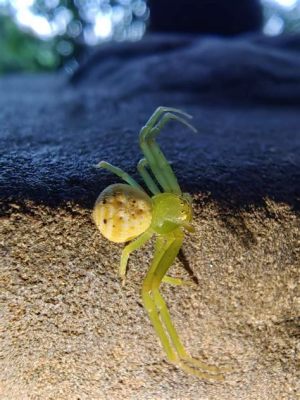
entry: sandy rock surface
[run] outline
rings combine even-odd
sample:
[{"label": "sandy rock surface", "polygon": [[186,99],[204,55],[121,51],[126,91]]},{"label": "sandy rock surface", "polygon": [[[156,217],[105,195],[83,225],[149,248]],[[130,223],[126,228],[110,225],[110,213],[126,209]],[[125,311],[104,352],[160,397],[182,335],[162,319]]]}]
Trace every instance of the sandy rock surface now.
[{"label": "sandy rock surface", "polygon": [[[300,84],[295,38],[282,46],[263,42],[260,37],[248,43],[239,57],[242,45],[235,41],[225,64],[215,64],[216,50],[222,53],[229,42],[204,41],[193,45],[190,39],[171,39],[145,43],[146,53],[137,61],[134,54],[122,61],[109,58],[97,68],[93,63],[81,70],[72,86],[62,75],[6,77],[0,83],[1,218],[0,229],[1,280],[1,377],[0,398],[4,400],[103,400],[107,399],[192,400],[286,400],[295,400],[299,391],[299,352],[300,182],[299,97],[298,88]],[[117,274],[122,245],[113,244],[102,238],[91,220],[91,209],[100,191],[118,179],[110,174],[92,168],[102,158],[123,168],[136,177],[135,166],[141,155],[138,145],[138,131],[158,105],[176,106],[193,114],[198,134],[188,133],[185,128],[171,123],[160,136],[159,141],[174,169],[182,187],[193,195],[196,234],[186,236],[182,254],[171,270],[171,275],[195,282],[192,286],[174,287],[164,284],[162,291],[183,341],[192,355],[217,366],[232,365],[233,371],[227,375],[224,382],[205,381],[186,374],[167,362],[141,303],[141,284],[151,260],[153,241],[130,258],[127,284],[123,289]],[[255,52],[260,54],[258,61],[245,70],[246,54],[251,61]],[[190,76],[185,66],[185,86],[180,78],[180,65],[191,65]],[[162,48],[160,56],[151,53],[159,43]],[[238,59],[242,64],[233,75],[232,70]],[[200,62],[203,50],[212,57]],[[280,79],[270,76],[272,64]],[[167,84],[163,70],[171,72]],[[145,88],[147,76],[152,85]],[[196,62],[202,72],[197,76]],[[182,61],[175,67],[174,58]]]}]

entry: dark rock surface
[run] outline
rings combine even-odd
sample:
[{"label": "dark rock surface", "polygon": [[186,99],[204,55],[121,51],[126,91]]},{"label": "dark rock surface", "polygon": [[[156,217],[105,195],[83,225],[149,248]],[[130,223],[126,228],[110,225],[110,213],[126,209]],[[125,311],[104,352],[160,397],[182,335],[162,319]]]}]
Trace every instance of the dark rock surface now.
[{"label": "dark rock surface", "polygon": [[[300,145],[299,122],[300,90],[300,59],[299,42],[295,38],[276,40],[258,38],[233,40],[155,37],[142,43],[128,45],[120,52],[120,45],[100,51],[90,63],[82,68],[73,79],[77,84],[71,87],[62,76],[8,77],[1,80],[0,116],[1,120],[1,174],[0,178],[1,198],[21,202],[27,199],[54,205],[70,200],[91,207],[98,191],[112,180],[111,175],[93,169],[93,165],[101,159],[109,160],[132,173],[140,156],[137,139],[139,130],[157,106],[164,105],[178,107],[194,115],[194,123],[200,134],[186,134],[182,127],[171,124],[160,137],[163,147],[174,162],[174,167],[180,180],[189,192],[207,191],[217,198],[222,197],[239,205],[253,203],[260,204],[266,195],[277,201],[283,201],[299,209],[299,189],[300,185],[299,164]],[[144,45],[144,54],[138,52]]]},{"label": "dark rock surface", "polygon": [[205,33],[211,33],[225,35],[232,35],[245,32],[256,31],[260,29],[263,21],[262,8],[262,4],[257,0],[241,0],[234,2],[219,0],[202,1],[194,0],[178,0],[172,1],[172,7],[168,0],[149,0],[150,16],[150,29],[154,31],[164,32]]},{"label": "dark rock surface", "polygon": [[[297,399],[297,279],[300,262],[300,171],[300,36],[273,39],[256,36],[226,40],[188,36],[150,36],[142,43],[105,46],[69,80],[61,75],[3,77],[0,82],[0,184],[1,218],[0,236],[4,291],[3,328],[0,347],[3,361],[1,371],[3,383],[1,398],[18,400],[29,399],[167,399]],[[98,161],[107,160],[136,176],[136,164],[141,156],[138,146],[138,131],[158,105],[177,107],[191,113],[199,133],[195,134],[172,122],[158,138],[163,150],[172,162],[181,186],[194,196],[196,234],[186,239],[185,255],[201,285],[194,287],[163,289],[185,343],[194,355],[220,365],[230,363],[236,367],[223,384],[208,383],[184,374],[163,361],[164,357],[140,304],[141,265],[144,273],[150,258],[150,247],[133,257],[127,286],[123,290],[116,275],[121,248],[102,239],[90,219],[91,208],[101,190],[118,179],[110,174],[93,168]],[[183,272],[175,266],[177,276]]]}]

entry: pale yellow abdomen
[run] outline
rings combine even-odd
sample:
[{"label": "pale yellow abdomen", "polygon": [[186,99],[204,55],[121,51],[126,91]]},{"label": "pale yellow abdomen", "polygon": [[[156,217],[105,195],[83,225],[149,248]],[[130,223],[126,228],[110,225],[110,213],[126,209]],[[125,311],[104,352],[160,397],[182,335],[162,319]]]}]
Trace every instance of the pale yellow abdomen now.
[{"label": "pale yellow abdomen", "polygon": [[103,236],[109,240],[118,243],[129,241],[146,231],[150,226],[152,218],[152,209],[150,197],[143,191],[126,184],[113,184],[104,189],[99,196],[95,204],[93,212],[93,219]]}]

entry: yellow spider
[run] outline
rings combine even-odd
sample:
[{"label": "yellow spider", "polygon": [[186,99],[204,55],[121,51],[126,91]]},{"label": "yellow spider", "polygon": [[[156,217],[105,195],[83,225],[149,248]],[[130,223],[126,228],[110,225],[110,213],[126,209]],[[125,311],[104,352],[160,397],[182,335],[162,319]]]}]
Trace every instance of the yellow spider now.
[{"label": "yellow spider", "polygon": [[123,249],[120,265],[120,275],[125,283],[126,267],[130,253],[140,248],[155,234],[156,238],[155,253],[149,270],[144,280],[142,288],[142,299],[151,321],[165,351],[168,360],[188,372],[205,379],[223,380],[222,371],[216,367],[208,365],[190,356],[185,349],[173,325],[168,309],[159,289],[162,282],[178,285],[183,284],[182,280],[166,276],[167,272],[174,261],[182,245],[184,236],[184,229],[193,233],[192,220],[192,201],[190,195],[182,192],[172,169],[155,140],[157,135],[169,120],[176,120],[195,131],[197,130],[184,119],[193,117],[177,109],[164,107],[159,107],[140,131],[139,140],[141,149],[145,157],[138,164],[137,168],[147,187],[153,195],[151,199],[143,188],[131,177],[119,168],[103,161],[96,166],[109,170],[124,180],[128,184],[115,184],[108,187],[98,196],[93,212],[93,218],[102,235],[111,241],[121,243],[135,239]]}]

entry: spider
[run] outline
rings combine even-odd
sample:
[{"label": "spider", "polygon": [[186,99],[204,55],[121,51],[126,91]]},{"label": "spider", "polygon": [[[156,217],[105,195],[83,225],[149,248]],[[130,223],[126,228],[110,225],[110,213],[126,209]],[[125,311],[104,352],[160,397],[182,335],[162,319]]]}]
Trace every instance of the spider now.
[{"label": "spider", "polygon": [[173,324],[166,304],[159,290],[162,282],[177,285],[183,284],[183,280],[167,276],[167,272],[174,261],[182,245],[185,231],[193,232],[192,219],[192,197],[187,193],[182,193],[176,177],[170,165],[155,140],[162,128],[171,120],[177,121],[196,131],[194,127],[185,119],[193,118],[188,114],[174,108],[158,107],[140,132],[139,139],[140,146],[145,158],[139,161],[137,168],[147,187],[153,196],[149,196],[143,188],[129,175],[121,169],[103,161],[96,166],[112,172],[128,184],[113,184],[104,189],[97,199],[93,212],[93,219],[103,236],[112,242],[123,243],[133,240],[122,250],[119,273],[124,285],[129,255],[144,245],[154,235],[156,236],[155,251],[151,265],[142,285],[142,301],[158,337],[169,361],[187,372],[204,379],[224,380],[224,376],[221,369],[204,363],[190,356],[183,345]]}]

